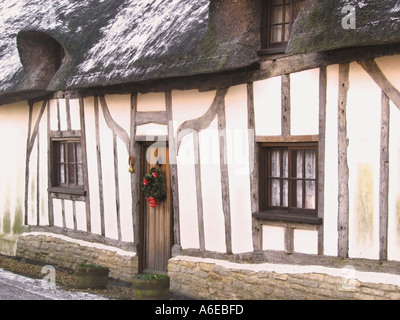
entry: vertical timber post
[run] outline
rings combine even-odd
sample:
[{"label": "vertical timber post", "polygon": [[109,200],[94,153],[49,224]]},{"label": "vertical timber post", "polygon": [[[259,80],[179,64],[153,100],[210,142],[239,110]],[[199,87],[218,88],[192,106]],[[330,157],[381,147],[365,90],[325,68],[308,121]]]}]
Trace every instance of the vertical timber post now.
[{"label": "vertical timber post", "polygon": [[379,239],[380,249],[379,254],[380,260],[387,260],[388,256],[387,248],[388,242],[388,216],[389,182],[389,146],[390,138],[389,140],[390,124],[390,101],[386,94],[382,91],[381,130],[380,171],[379,214],[380,218],[379,233]]},{"label": "vertical timber post", "polygon": [[349,249],[349,172],[347,156],[348,150],[347,123],[346,113],[347,105],[347,95],[349,88],[349,76],[350,64],[341,64],[339,67],[339,90],[338,113],[338,184],[339,182],[338,195],[338,256],[341,258],[347,258]]}]

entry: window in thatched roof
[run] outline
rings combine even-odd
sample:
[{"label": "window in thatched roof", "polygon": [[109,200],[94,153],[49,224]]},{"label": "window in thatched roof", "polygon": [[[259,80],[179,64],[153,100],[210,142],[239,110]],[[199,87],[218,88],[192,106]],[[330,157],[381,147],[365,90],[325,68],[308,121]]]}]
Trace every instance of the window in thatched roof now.
[{"label": "window in thatched roof", "polygon": [[25,76],[35,87],[45,87],[50,81],[62,65],[66,55],[64,48],[53,38],[43,33],[34,31],[23,31],[18,34],[17,42],[19,54],[21,62],[24,68]]},{"label": "window in thatched roof", "polygon": [[262,53],[268,54],[279,53],[284,53],[288,42],[292,26],[298,15],[303,5],[304,0],[265,0],[263,3],[263,16],[262,39]]}]

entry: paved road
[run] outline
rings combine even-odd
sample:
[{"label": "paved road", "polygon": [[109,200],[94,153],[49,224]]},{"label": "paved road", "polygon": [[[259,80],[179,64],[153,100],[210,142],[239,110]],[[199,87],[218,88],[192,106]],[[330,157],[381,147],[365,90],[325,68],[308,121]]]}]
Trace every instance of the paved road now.
[{"label": "paved road", "polygon": [[60,289],[58,286],[51,288],[50,285],[42,280],[33,279],[11,273],[0,269],[0,300],[107,300],[104,297],[96,295],[80,292],[71,292]]}]

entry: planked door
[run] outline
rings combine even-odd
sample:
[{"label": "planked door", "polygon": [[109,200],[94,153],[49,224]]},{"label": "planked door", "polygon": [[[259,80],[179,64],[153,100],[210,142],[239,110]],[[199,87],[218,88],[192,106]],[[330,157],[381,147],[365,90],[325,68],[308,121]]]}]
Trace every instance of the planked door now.
[{"label": "planked door", "polygon": [[167,194],[166,200],[162,202],[155,208],[151,208],[149,203],[144,198],[142,194],[142,213],[143,229],[142,236],[143,250],[142,265],[144,273],[162,273],[167,272],[167,265],[168,261],[171,257],[171,252],[173,241],[173,229],[172,204],[170,180],[170,170],[168,152],[168,147],[160,145],[154,144],[150,146],[143,146],[144,150],[143,154],[144,156],[142,176],[159,163],[159,168],[165,175]]}]

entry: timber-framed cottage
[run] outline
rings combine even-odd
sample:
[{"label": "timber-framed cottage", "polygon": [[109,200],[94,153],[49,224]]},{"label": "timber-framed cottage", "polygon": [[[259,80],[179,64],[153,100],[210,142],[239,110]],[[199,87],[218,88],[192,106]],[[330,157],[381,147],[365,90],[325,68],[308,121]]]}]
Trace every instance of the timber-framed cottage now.
[{"label": "timber-framed cottage", "polygon": [[[135,274],[145,272],[169,273],[172,292],[188,297],[212,299],[400,299],[400,7],[398,1],[237,0],[161,1],[94,0],[30,1],[3,1],[0,10],[0,252],[71,269],[81,261],[109,266],[111,277],[129,282]],[[163,197],[158,202],[143,195],[144,176],[156,167],[164,178]]]}]

